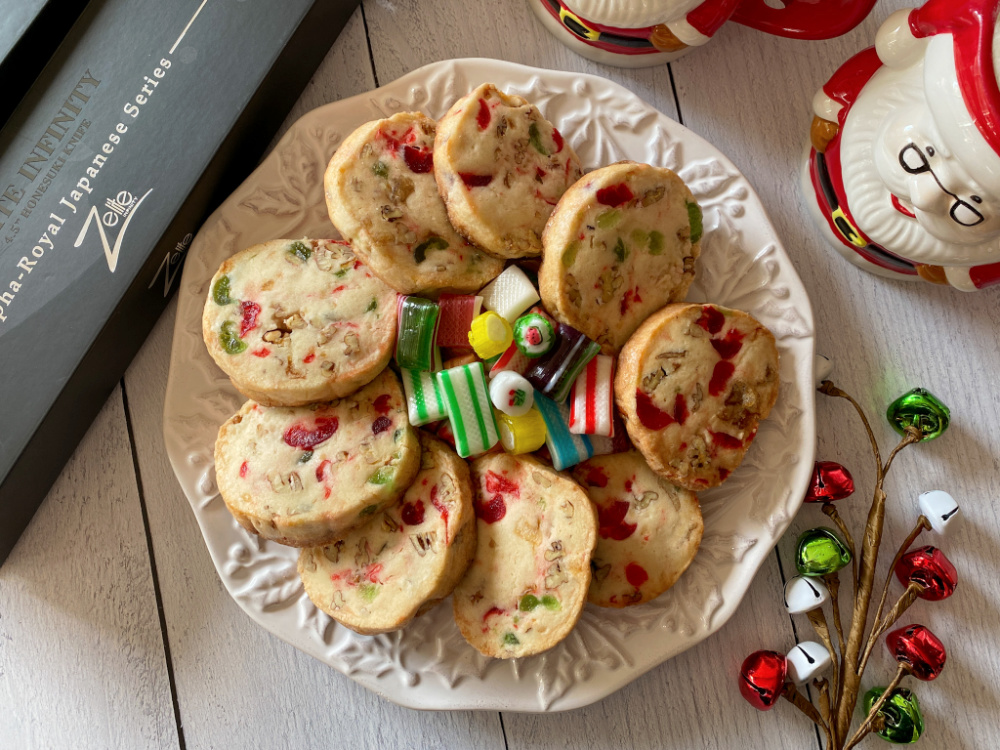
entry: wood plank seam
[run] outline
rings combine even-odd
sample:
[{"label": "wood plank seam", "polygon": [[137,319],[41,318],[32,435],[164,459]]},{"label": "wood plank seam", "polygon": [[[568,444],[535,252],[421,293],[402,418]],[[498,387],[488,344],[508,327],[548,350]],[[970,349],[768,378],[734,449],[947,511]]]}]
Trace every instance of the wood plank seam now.
[{"label": "wood plank seam", "polygon": [[178,739],[178,750],[186,750],[186,743],[181,718],[165,616],[153,546],[141,473],[139,465],[135,438],[124,377],[121,378],[120,385],[126,426],[145,537],[159,624],[170,693]]}]

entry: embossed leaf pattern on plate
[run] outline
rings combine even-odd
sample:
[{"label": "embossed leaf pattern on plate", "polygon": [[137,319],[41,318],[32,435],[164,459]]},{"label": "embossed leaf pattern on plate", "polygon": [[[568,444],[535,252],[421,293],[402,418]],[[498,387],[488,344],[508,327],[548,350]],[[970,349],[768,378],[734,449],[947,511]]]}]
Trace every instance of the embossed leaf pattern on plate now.
[{"label": "embossed leaf pattern on plate", "polygon": [[[300,119],[247,181],[208,220],[191,246],[181,286],[164,415],[164,434],[171,462],[195,513],[219,574],[231,595],[249,615],[278,636],[392,700],[412,707],[438,709],[562,710],[589,704],[713,633],[732,614],[760,564],[790,520],[806,485],[815,442],[812,372],[813,326],[809,301],[754,192],[732,163],[712,146],[622,88],[598,77],[532,69],[498,61],[462,60],[433,64],[378,90],[317,109]],[[700,553],[673,589],[647,604],[618,611],[587,606],[576,629],[558,647],[538,656],[512,661],[489,660],[468,646],[453,623],[450,598],[397,633],[371,637],[354,634],[318,610],[305,595],[296,573],[297,551],[252,537],[231,518],[216,492],[212,462],[217,428],[237,410],[242,398],[212,362],[201,340],[201,313],[211,276],[224,258],[251,244],[279,237],[336,236],[326,214],[321,180],[326,163],[344,137],[363,122],[414,108],[440,118],[455,99],[486,80],[533,102],[558,126],[587,169],[625,158],[671,167],[687,182],[703,209],[706,234],[692,298],[749,310],[777,335],[781,357],[782,394],[742,465],[722,487],[701,494],[706,529]]]}]

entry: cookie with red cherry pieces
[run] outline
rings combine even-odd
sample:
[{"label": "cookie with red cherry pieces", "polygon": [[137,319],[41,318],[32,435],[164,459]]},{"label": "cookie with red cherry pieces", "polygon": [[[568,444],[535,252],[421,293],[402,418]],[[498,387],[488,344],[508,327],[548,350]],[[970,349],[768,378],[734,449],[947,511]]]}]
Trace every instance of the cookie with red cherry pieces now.
[{"label": "cookie with red cherry pieces", "polygon": [[409,425],[406,404],[398,377],[387,368],[376,379],[352,395],[337,400],[300,407],[265,407],[251,401],[221,427],[215,447],[216,481],[224,502],[234,517],[248,531],[285,545],[300,547],[324,545],[339,539],[346,531],[367,521],[382,509],[400,499],[420,467],[420,446],[415,430]]},{"label": "cookie with red cherry pieces", "polygon": [[433,175],[433,148],[437,124],[420,112],[407,112],[363,125],[351,134],[336,151],[325,172],[325,194],[330,219],[341,235],[350,240],[355,251],[376,275],[400,293],[407,294],[435,291],[471,292],[481,288],[503,270],[503,262],[485,254],[469,243],[451,226]]},{"label": "cookie with red cherry pieces", "polygon": [[317,607],[345,626],[361,634],[378,634],[398,629],[448,596],[463,576],[476,550],[476,521],[472,504],[472,490],[468,465],[444,443],[420,431],[421,467],[409,488],[399,501],[329,545],[301,550],[297,568],[307,594]]},{"label": "cookie with red cherry pieces", "polygon": [[759,421],[767,417],[777,398],[779,386],[778,354],[773,334],[747,313],[709,304],[670,304],[648,318],[626,343],[620,354],[615,382],[615,397],[632,441],[654,471],[669,481],[695,491],[719,485],[739,466],[757,431]]},{"label": "cookie with red cherry pieces", "polygon": [[590,582],[590,558],[596,542],[596,516],[585,492],[572,480],[531,457],[501,453],[483,456],[471,464],[478,538],[476,555],[466,574],[454,592],[454,616],[460,630],[468,642],[484,655],[505,659],[536,654],[557,644],[572,630],[582,612]]},{"label": "cookie with red cherry pieces", "polygon": [[598,512],[598,539],[591,563],[592,577],[588,598],[591,603],[604,607],[623,607],[648,601],[672,587],[690,564],[698,550],[704,529],[698,500],[693,492],[668,483],[651,470],[640,453],[630,452],[595,457],[572,468],[572,475],[587,492]]},{"label": "cookie with red cherry pieces", "polygon": [[439,122],[434,148],[434,173],[451,221],[458,231],[491,255],[505,259],[540,255],[541,236],[545,223],[562,194],[582,175],[579,159],[556,128],[544,118],[536,107],[519,96],[506,94],[487,82],[457,101]]},{"label": "cookie with red cherry pieces", "polygon": [[275,240],[247,248],[223,262],[211,281],[202,321],[203,337],[210,354],[240,392],[261,404],[295,406],[347,395],[372,380],[386,366],[394,350],[396,322],[396,293],[360,262],[347,242],[302,239],[298,240]]},{"label": "cookie with red cherry pieces", "polygon": [[579,330],[601,345],[603,354],[616,354],[643,320],[668,303],[683,299],[695,276],[695,263],[700,254],[701,212],[690,190],[676,174],[665,168],[624,161],[588,173],[564,193],[543,232],[543,261],[539,274],[539,289],[544,305],[556,319]]}]

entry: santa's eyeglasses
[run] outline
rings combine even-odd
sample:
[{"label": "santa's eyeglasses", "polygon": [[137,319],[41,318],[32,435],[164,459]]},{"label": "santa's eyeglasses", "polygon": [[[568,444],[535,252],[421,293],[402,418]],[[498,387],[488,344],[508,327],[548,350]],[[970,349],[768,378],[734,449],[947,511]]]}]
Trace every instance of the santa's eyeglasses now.
[{"label": "santa's eyeglasses", "polygon": [[930,173],[937,183],[941,190],[954,199],[949,213],[952,219],[963,226],[970,227],[975,226],[985,221],[984,216],[969,203],[946,189],[934,173],[926,156],[921,149],[911,142],[901,150],[899,156],[900,166],[909,174],[917,174]]}]

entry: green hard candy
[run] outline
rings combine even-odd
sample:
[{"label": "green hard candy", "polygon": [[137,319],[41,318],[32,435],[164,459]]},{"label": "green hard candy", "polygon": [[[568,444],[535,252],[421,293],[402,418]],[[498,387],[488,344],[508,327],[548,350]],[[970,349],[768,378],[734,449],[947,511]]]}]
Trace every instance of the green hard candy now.
[{"label": "green hard candy", "polygon": [[821,576],[835,572],[847,565],[851,562],[851,554],[849,550],[831,529],[820,527],[805,531],[800,536],[797,543],[796,564],[799,573],[804,576]]},{"label": "green hard candy", "polygon": [[[877,713],[884,719],[884,726],[880,729],[874,730],[876,734],[887,741],[896,744],[912,744],[919,739],[924,730],[924,724],[916,695],[907,688],[896,688]],[[865,715],[869,713],[872,707],[885,691],[885,687],[874,687],[865,693],[863,704]]]},{"label": "green hard candy", "polygon": [[943,403],[927,390],[922,388],[914,388],[893,401],[887,409],[886,416],[893,428],[902,435],[908,426],[916,426],[923,435],[922,440],[931,440],[941,435],[948,427],[950,420],[950,411]]}]

